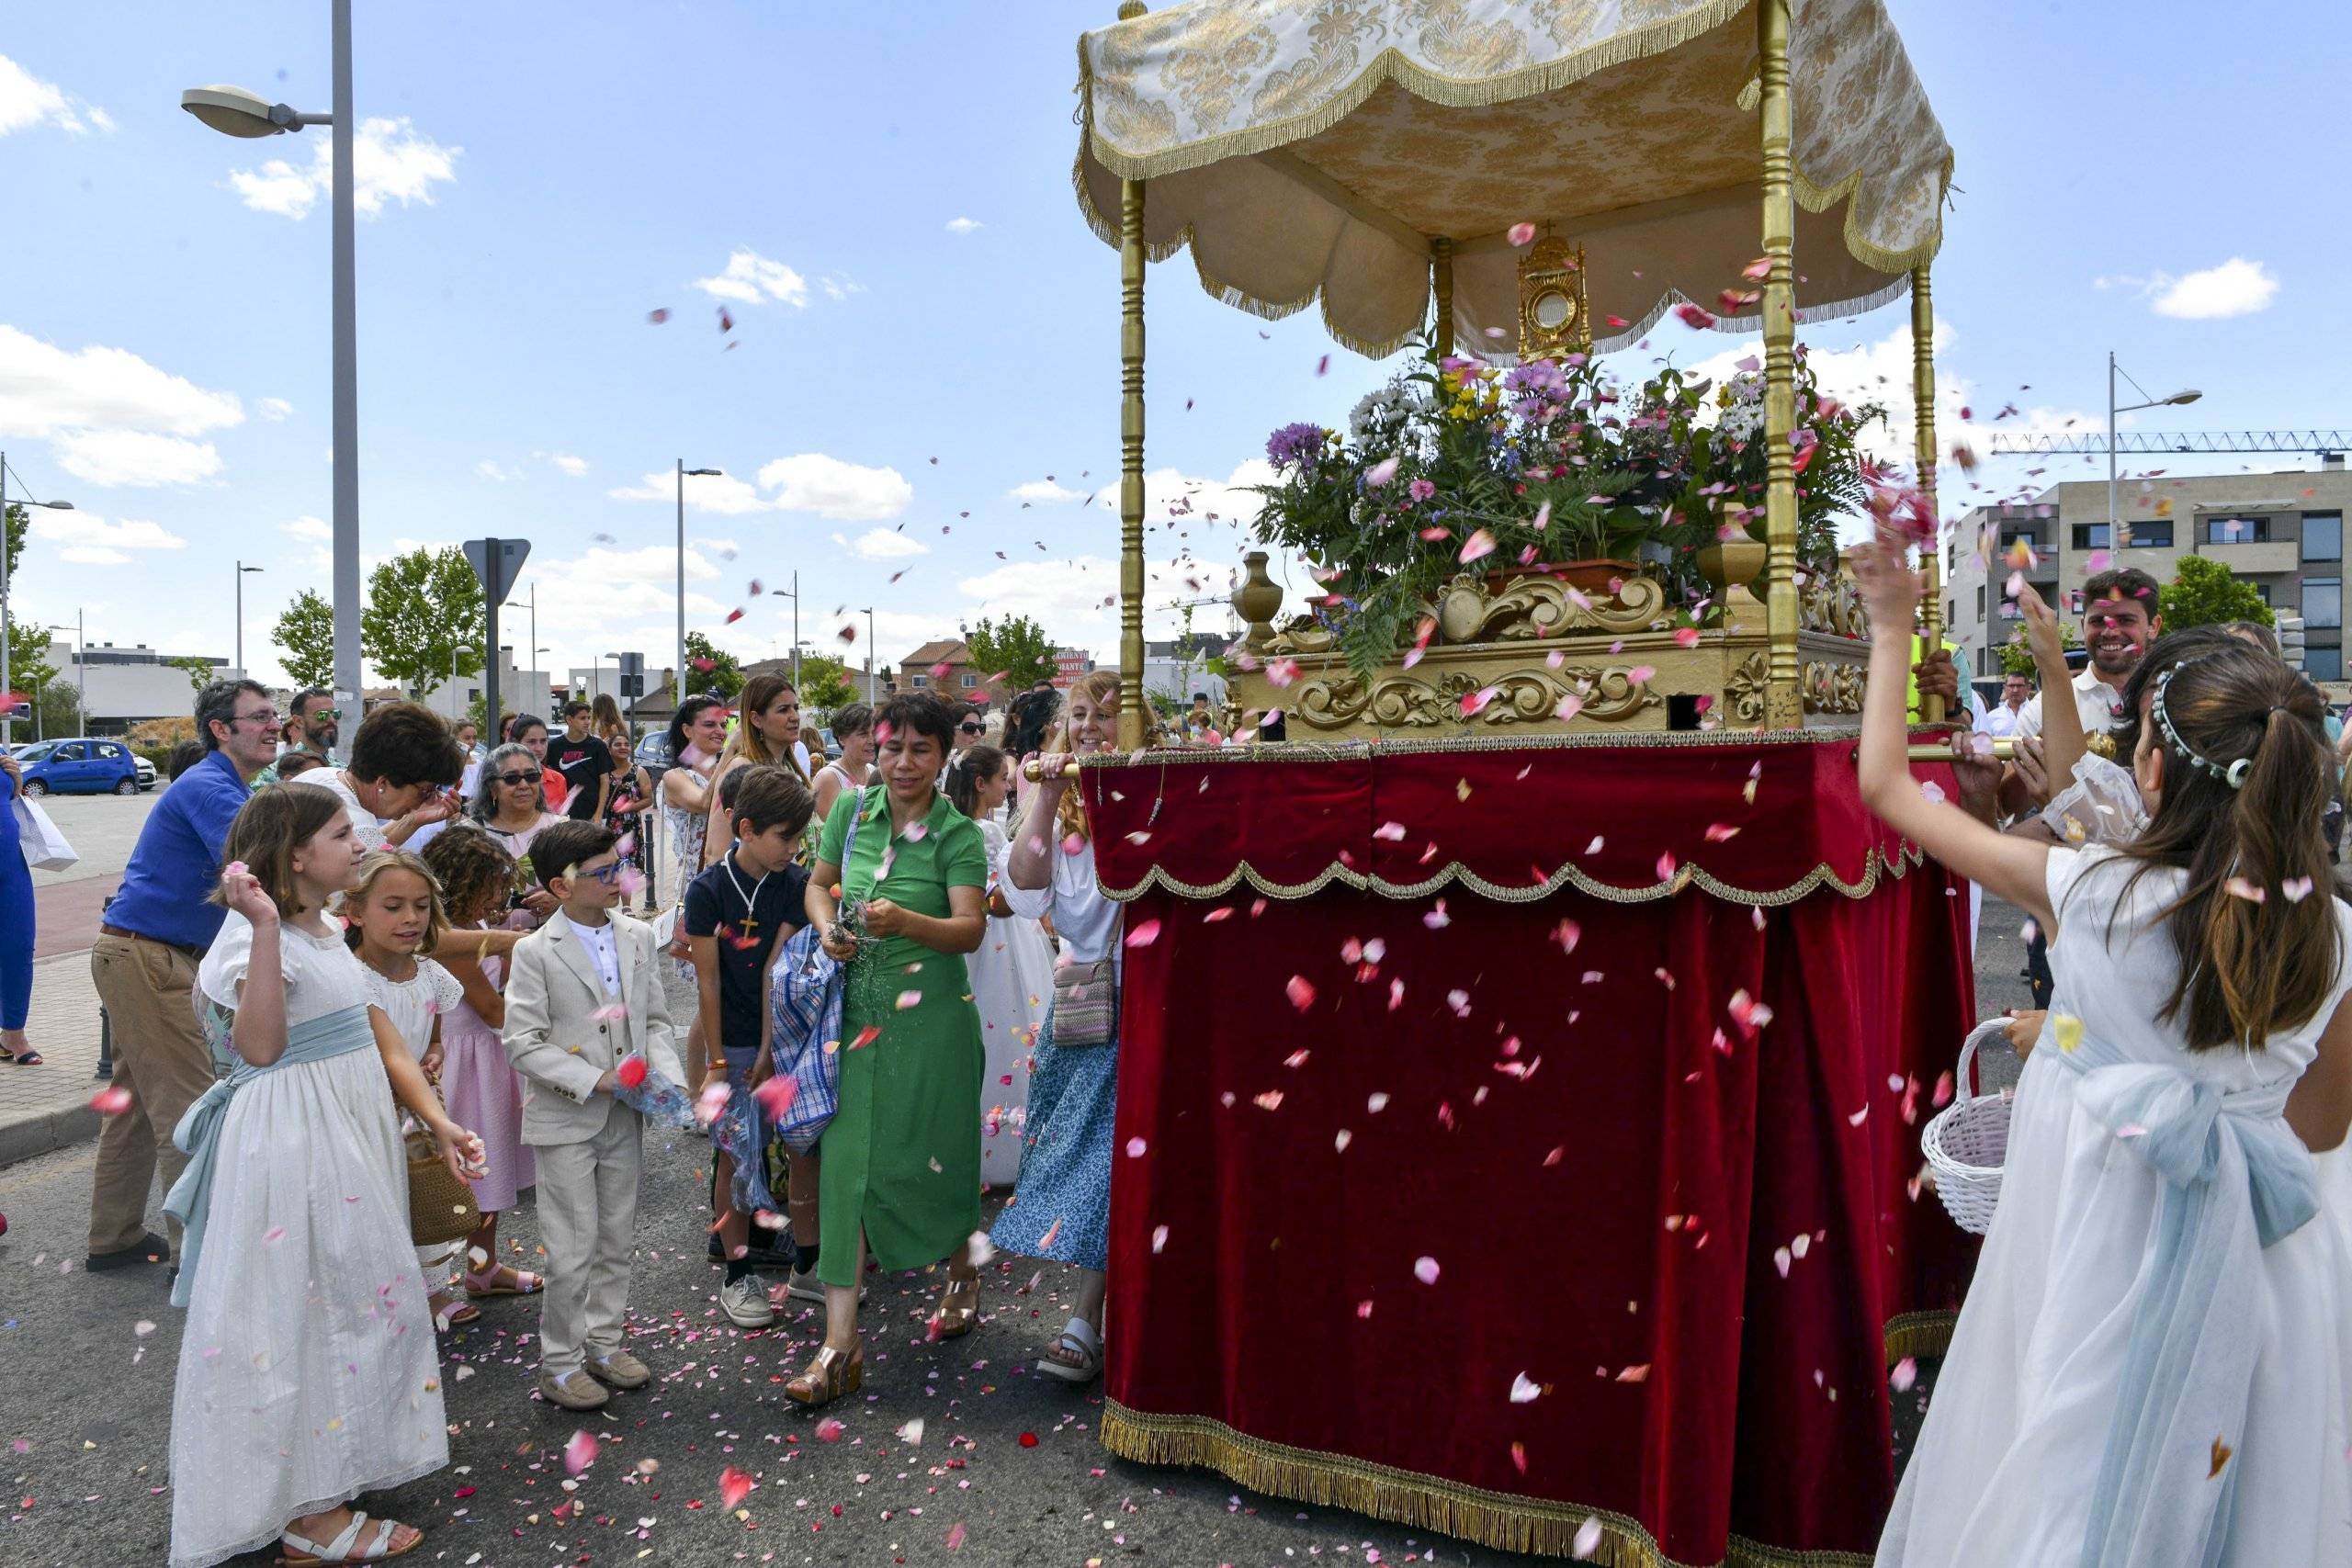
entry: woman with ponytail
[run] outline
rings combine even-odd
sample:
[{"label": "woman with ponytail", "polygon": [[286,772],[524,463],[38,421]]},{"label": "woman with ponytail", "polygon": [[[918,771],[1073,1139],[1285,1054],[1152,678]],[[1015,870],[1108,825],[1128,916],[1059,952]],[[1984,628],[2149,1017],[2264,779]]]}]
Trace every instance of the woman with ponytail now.
[{"label": "woman with ponytail", "polygon": [[2352,1120],[2352,911],[2335,897],[2317,812],[2330,765],[2317,691],[2273,656],[2224,640],[2163,664],[2139,692],[2130,762],[2149,822],[2129,841],[2075,848],[1995,831],[1921,789],[1905,760],[1904,690],[1919,584],[1898,542],[1883,538],[1856,552],[1856,568],[1875,627],[1860,757],[1861,795],[1881,818],[1951,868],[2023,908],[2051,932],[2056,995],[2014,1100],[2002,1199],[1877,1554],[1881,1568],[2059,1562],[2094,1567],[2352,1562],[2352,1468],[2346,1465],[2352,1259],[2335,1226],[2321,1223],[2312,1152],[2335,1149]]}]

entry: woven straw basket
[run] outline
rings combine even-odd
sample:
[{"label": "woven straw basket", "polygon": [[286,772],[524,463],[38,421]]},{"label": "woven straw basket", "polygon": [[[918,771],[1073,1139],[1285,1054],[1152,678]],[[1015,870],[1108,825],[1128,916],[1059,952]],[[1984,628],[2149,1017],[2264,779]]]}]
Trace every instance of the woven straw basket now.
[{"label": "woven straw basket", "polygon": [[429,1246],[457,1241],[472,1234],[481,1224],[481,1214],[470,1185],[452,1176],[437,1151],[431,1134],[420,1129],[408,1134],[404,1139],[408,1167],[409,1203],[413,1244]]},{"label": "woven straw basket", "polygon": [[1996,1018],[1980,1024],[1964,1040],[1957,1068],[1955,1100],[1928,1122],[1920,1145],[1935,1175],[1938,1194],[1955,1223],[1973,1235],[1988,1230],[1999,1198],[2013,1100],[2007,1089],[1980,1097],[1973,1088],[1974,1059],[1980,1045],[1989,1040],[2003,1040],[2007,1019]]}]

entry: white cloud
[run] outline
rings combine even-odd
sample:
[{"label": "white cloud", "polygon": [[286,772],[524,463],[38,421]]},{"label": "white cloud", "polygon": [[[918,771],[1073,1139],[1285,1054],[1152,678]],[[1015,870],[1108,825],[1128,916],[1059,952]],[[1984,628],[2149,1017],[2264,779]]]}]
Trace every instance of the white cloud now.
[{"label": "white cloud", "polygon": [[865,286],[853,280],[827,276],[820,278],[819,283],[830,299],[839,302],[846,299],[851,296],[866,292]]},{"label": "white cloud", "polygon": [[119,565],[128,563],[131,558],[119,550],[106,547],[75,546],[66,547],[60,552],[62,560],[69,563],[85,565]]},{"label": "white cloud", "polygon": [[691,285],[716,298],[754,305],[772,299],[804,308],[808,302],[808,281],[791,266],[766,258],[746,246],[734,249],[724,270],[715,276],[694,280]]},{"label": "white cloud", "polygon": [[945,227],[948,231],[958,234],[966,234],[976,231],[984,226],[981,221],[966,216],[959,216],[946,222]]},{"label": "white cloud", "polygon": [[1008,494],[1012,499],[1032,503],[1058,504],[1085,500],[1086,492],[1064,487],[1049,477],[1046,479],[1028,481],[1015,487]]},{"label": "white cloud", "polygon": [[[686,502],[695,511],[727,515],[735,515],[772,509],[752,485],[729,474],[712,477],[689,476],[684,480]],[[613,499],[675,502],[678,480],[674,470],[646,474],[640,485],[609,490],[606,493]]]},{"label": "white cloud", "polygon": [[[1172,525],[1184,532],[1254,521],[1263,499],[1248,487],[1273,483],[1277,477],[1270,463],[1262,458],[1245,459],[1223,480],[1186,475],[1172,468],[1148,471],[1145,477],[1145,515],[1148,527]],[[1116,513],[1119,491],[1117,481],[1105,483],[1093,492],[1090,504]]]},{"label": "white cloud", "polygon": [[93,127],[104,132],[115,130],[113,118],[104,111],[33,75],[6,56],[0,56],[0,135],[45,125],[74,134],[85,134]]},{"label": "white cloud", "polygon": [[257,400],[257,411],[261,418],[271,423],[284,422],[293,412],[293,405],[287,400],[276,397],[265,397]]},{"label": "white cloud", "polygon": [[2270,304],[2278,288],[2278,281],[2262,263],[2233,256],[2219,265],[2191,273],[2176,279],[2154,279],[2154,310],[2159,314],[2180,319],[2223,319],[2259,311]]},{"label": "white cloud", "polygon": [[[455,164],[463,148],[442,145],[416,132],[407,117],[395,118],[377,118],[363,120],[354,140],[354,209],[360,216],[376,217],[388,200],[432,204],[434,185],[456,180]],[[333,189],[331,131],[313,127],[310,165],[305,169],[285,159],[270,159],[255,170],[232,170],[228,182],[250,209],[300,220]]]},{"label": "white cloud", "polygon": [[813,512],[821,515],[844,520],[877,520],[899,516],[912,499],[912,488],[895,468],[862,467],[822,454],[802,454],[770,461],[758,471],[760,486],[778,491],[771,503],[775,510]]},{"label": "white cloud", "polygon": [[520,468],[510,466],[503,466],[494,460],[486,458],[477,462],[473,470],[483,479],[502,483],[522,477]]},{"label": "white cloud", "polygon": [[582,477],[586,471],[588,465],[584,459],[573,455],[562,453],[548,454],[548,461],[568,477]]},{"label": "white cloud", "polygon": [[217,476],[223,465],[213,444],[142,432],[113,430],[80,430],[59,433],[51,438],[51,448],[61,467],[73,475],[102,487],[190,484]]},{"label": "white cloud", "polygon": [[208,390],[160,369],[128,350],[93,345],[71,352],[0,323],[0,434],[43,439],[74,428],[157,431],[184,436],[241,423],[245,414],[234,394]]},{"label": "white cloud", "polygon": [[738,555],[742,547],[739,542],[731,538],[714,536],[696,536],[693,542],[698,547],[707,549],[723,559],[732,561]]},{"label": "white cloud", "polygon": [[328,522],[314,515],[304,514],[280,525],[280,531],[296,539],[323,543],[331,541],[333,537],[333,527]]},{"label": "white cloud", "polygon": [[911,558],[930,554],[929,547],[897,530],[876,527],[854,539],[838,533],[832,536],[834,541],[864,560],[883,560]]},{"label": "white cloud", "polygon": [[134,549],[183,549],[187,542],[153,522],[127,520],[110,524],[97,514],[83,511],[64,513],[38,509],[31,513],[31,534],[36,537],[55,541],[71,541],[76,545],[103,546]]}]

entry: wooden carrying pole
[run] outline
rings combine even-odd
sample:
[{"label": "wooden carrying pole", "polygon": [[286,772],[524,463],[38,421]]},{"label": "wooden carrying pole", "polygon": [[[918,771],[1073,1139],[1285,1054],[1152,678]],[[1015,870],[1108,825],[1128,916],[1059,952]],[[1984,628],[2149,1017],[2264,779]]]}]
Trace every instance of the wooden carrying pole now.
[{"label": "wooden carrying pole", "polygon": [[1759,60],[1763,253],[1768,265],[1760,302],[1765,355],[1765,428],[1768,451],[1766,615],[1769,656],[1765,724],[1773,728],[1799,728],[1804,720],[1798,642],[1799,611],[1795,575],[1798,537],[1796,489],[1792,442],[1794,422],[1794,322],[1792,254],[1795,204],[1792,178],[1792,126],[1788,53],[1792,0],[1760,0],[1757,6]]},{"label": "wooden carrying pole", "polygon": [[[1938,454],[1935,412],[1935,379],[1932,341],[1933,317],[1929,265],[1922,262],[1911,270],[1912,332],[1914,346],[1916,455],[1918,484],[1930,516],[1939,518],[1936,534],[1923,552],[1924,583],[1920,644],[1922,659],[1934,655],[1942,646],[1943,620],[1940,592],[1942,542],[1936,494]],[[1922,692],[1918,717],[1924,723],[1938,723],[1945,718],[1943,696]]]},{"label": "wooden carrying pole", "polygon": [[[1121,597],[1120,674],[1122,691],[1116,728],[1121,749],[1132,751],[1142,747],[1148,731],[1144,672],[1143,600],[1146,581],[1144,541],[1145,487],[1143,459],[1145,427],[1144,372],[1145,355],[1144,288],[1147,264],[1144,232],[1146,190],[1141,180],[1121,181],[1120,238],[1122,400],[1120,420],[1122,461],[1120,492],[1121,536],[1120,586]],[[1120,21],[1133,20],[1148,12],[1143,0],[1123,0],[1118,11]]]},{"label": "wooden carrying pole", "polygon": [[1431,346],[1431,355],[1441,361],[1454,352],[1453,321],[1453,265],[1454,244],[1451,238],[1440,236],[1430,241],[1434,303],[1434,319]]}]

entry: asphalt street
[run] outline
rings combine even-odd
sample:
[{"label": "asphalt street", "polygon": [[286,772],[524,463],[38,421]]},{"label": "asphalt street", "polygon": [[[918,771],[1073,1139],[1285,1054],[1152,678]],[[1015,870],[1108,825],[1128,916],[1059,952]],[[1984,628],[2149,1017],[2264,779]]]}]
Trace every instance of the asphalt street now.
[{"label": "asphalt street", "polygon": [[[781,1391],[815,1346],[820,1313],[799,1304],[775,1330],[744,1334],[717,1314],[718,1269],[705,1259],[704,1148],[676,1136],[650,1144],[632,1295],[634,1348],[655,1369],[656,1384],[582,1418],[534,1398],[536,1302],[485,1303],[482,1321],[445,1337],[442,1380],[452,1438],[452,1468],[363,1504],[423,1527],[429,1540],[409,1561],[485,1568],[561,1563],[852,1563],[1275,1565],[1326,1561],[1500,1564],[1534,1562],[1354,1516],[1246,1494],[1211,1472],[1133,1465],[1107,1456],[1093,1435],[1100,1396],[1040,1379],[1032,1368],[1074,1280],[1063,1270],[1001,1258],[988,1271],[982,1324],[962,1341],[925,1343],[924,1321],[935,1282],[917,1275],[876,1280],[864,1314],[870,1356],[865,1389],[832,1410],[842,1428],[832,1442]],[[161,1269],[90,1276],[81,1267],[92,1154],[85,1145],[0,1170],[0,1407],[6,1489],[0,1514],[0,1568],[101,1568],[164,1562],[169,1530],[168,1423],[179,1333]],[[1984,1007],[2015,1005],[2021,956],[2014,911],[1988,907],[1978,971]],[[568,1487],[562,1450],[583,1428],[598,1438],[598,1459]],[[756,1480],[737,1510],[723,1507],[718,1478],[731,1465]],[[1896,1413],[1906,1439],[1933,1381],[1929,1367]],[[504,1235],[529,1253],[537,1244],[527,1201]],[[1430,1366],[1398,1375],[1442,1375],[1435,1347]]]}]

